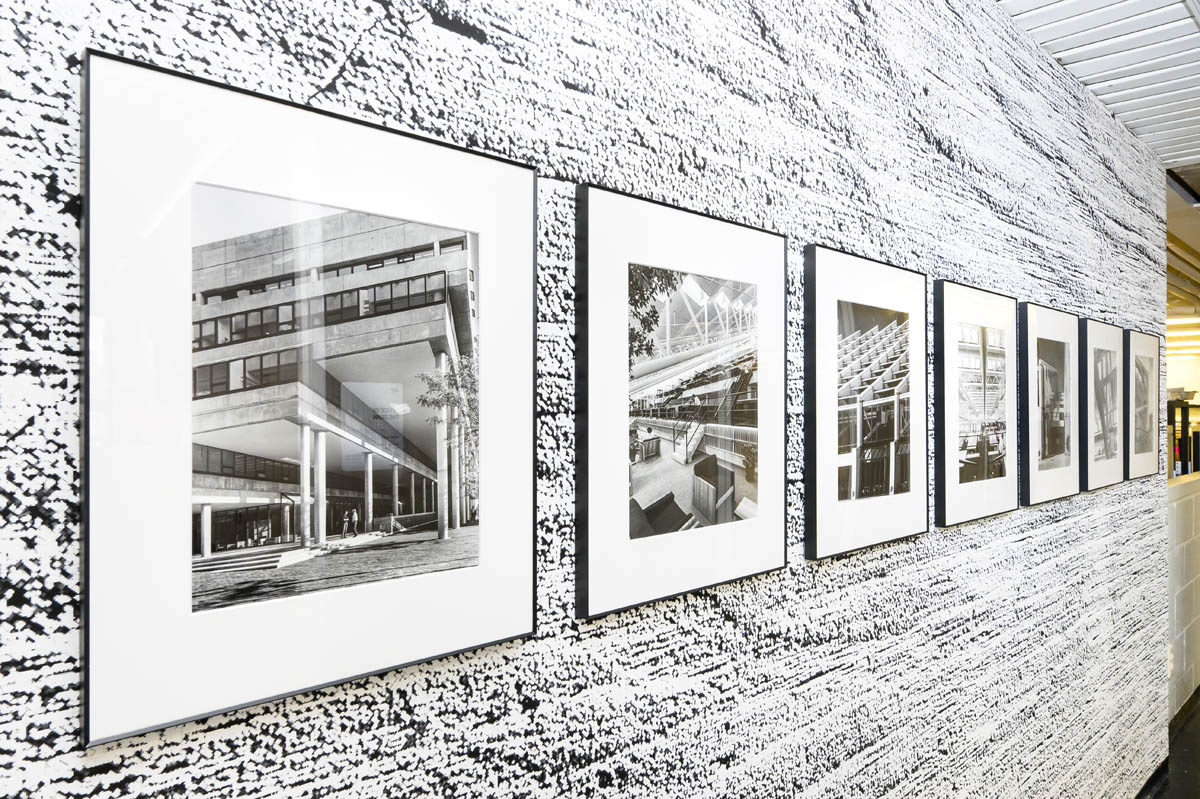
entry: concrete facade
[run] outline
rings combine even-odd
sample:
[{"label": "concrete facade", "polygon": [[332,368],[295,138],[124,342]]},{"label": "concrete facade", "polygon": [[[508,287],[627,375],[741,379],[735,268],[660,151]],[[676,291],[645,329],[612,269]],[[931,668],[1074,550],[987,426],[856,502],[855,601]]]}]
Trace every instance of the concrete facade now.
[{"label": "concrete facade", "polygon": [[[446,433],[450,423],[446,409],[436,412],[440,422],[430,435],[415,395],[389,407],[386,400],[413,390],[416,369],[445,375],[460,354],[472,352],[476,326],[475,238],[460,231],[355,212],[342,211],[193,246],[193,433],[198,444],[235,452],[238,464],[247,456],[297,464],[299,477],[262,490],[261,481],[229,472],[220,485],[201,472],[194,477],[193,523],[201,528],[192,555],[203,558],[227,549],[292,543],[323,548],[332,534],[341,537],[345,513],[357,516],[359,531],[375,530],[376,511],[402,518],[401,485],[432,478],[441,499],[437,508],[451,508],[461,500],[450,477],[457,453]],[[229,224],[210,198],[215,191],[233,202],[258,204],[266,214],[278,206],[295,216],[308,207],[234,190],[205,187],[208,196],[197,212],[218,215],[209,225]],[[342,486],[357,480],[358,493],[342,492],[337,503],[329,503],[329,471]],[[379,504],[373,472],[383,467],[394,472],[379,484],[392,492]],[[439,535],[459,526],[457,513],[438,512]],[[391,369],[386,354],[404,347],[406,374]],[[336,442],[340,458],[332,461],[327,450]],[[349,377],[330,385],[336,371]],[[274,378],[268,378],[267,362],[275,364]],[[285,380],[284,359],[293,365]],[[356,391],[371,391],[369,402]]]}]

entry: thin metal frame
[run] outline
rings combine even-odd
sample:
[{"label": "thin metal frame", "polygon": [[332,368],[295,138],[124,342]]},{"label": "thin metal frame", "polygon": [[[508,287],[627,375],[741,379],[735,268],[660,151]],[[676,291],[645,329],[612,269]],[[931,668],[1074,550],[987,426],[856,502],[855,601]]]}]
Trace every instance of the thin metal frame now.
[{"label": "thin metal frame", "polygon": [[[1019,444],[1021,454],[1019,489],[1020,507],[1033,507],[1047,503],[1062,500],[1081,493],[1081,486],[1077,469],[1077,485],[1075,491],[1059,496],[1037,502],[1030,502],[1032,461],[1029,420],[1030,409],[1028,391],[1029,382],[1028,367],[1028,308],[1032,306],[1080,318],[1077,314],[1035,302],[1021,301],[1018,305],[1018,410]],[[1079,368],[1077,364],[1074,370],[1065,365],[1067,372],[1074,375],[1078,380]],[[1077,337],[1077,350],[1074,357],[1080,361],[1081,355]],[[1077,433],[1079,427],[1074,426]]]},{"label": "thin metal frame", "polygon": [[[819,248],[920,276],[923,282],[921,311],[928,339],[928,275],[913,269],[898,266],[829,245],[812,243],[804,248],[804,306],[803,329],[804,355],[803,409],[805,424],[803,444],[805,528],[804,532],[805,558],[812,561],[823,561],[846,556],[879,546],[905,541],[929,533],[929,437],[928,416],[930,400],[927,393],[925,407],[920,409],[921,433],[926,439],[925,481],[921,487],[925,497],[924,529],[823,556],[817,556],[817,490],[820,480],[818,472],[817,433],[818,423],[816,401],[817,396],[816,373],[817,339],[815,327],[817,304],[817,272],[816,253]],[[921,355],[921,377],[928,392],[928,340]],[[918,415],[910,403],[909,413],[910,439],[917,429],[914,420]],[[910,364],[910,375],[916,372]]]},{"label": "thin metal frame", "polygon": [[[1018,357],[1017,297],[948,279],[936,279],[934,283],[934,434],[935,526],[942,528],[951,527],[990,518],[1012,512],[1019,508],[1019,488],[1012,498],[1012,507],[948,524],[945,518],[946,511],[945,507],[949,476],[945,472],[945,464],[941,454],[949,444],[947,421],[945,417],[945,393],[948,386],[945,372],[944,327],[944,287],[947,283],[1009,300],[1013,303],[1013,327],[1014,339],[1010,356]],[[1014,455],[1012,466],[1018,470],[1018,487],[1021,462],[1019,424],[1017,420],[1018,450]]]},{"label": "thin metal frame", "polygon": [[[588,335],[589,301],[588,292],[589,258],[588,191],[597,190],[777,237],[784,240],[783,284],[784,324],[786,336],[788,259],[787,237],[777,232],[589,182],[576,184],[575,232],[576,237],[575,280],[575,482],[575,615],[576,619],[593,620],[631,609],[785,569],[787,565],[787,513],[786,446],[783,459],[784,479],[781,501],[784,506],[784,527],[781,533],[783,560],[780,566],[648,599],[628,605],[593,613],[589,601],[589,535],[590,529],[588,488],[589,470],[589,435],[588,422],[590,377]],[[787,351],[785,338],[782,357],[784,392],[782,428],[786,437],[787,413]]]},{"label": "thin metal frame", "polygon": [[[90,68],[93,58],[129,65],[293,108],[516,167],[530,172],[532,180],[532,262],[530,266],[530,288],[535,316],[529,348],[536,354],[537,336],[538,173],[534,167],[500,155],[476,150],[408,131],[400,130],[258,92],[88,47],[84,49],[82,70],[81,151],[82,216],[81,229],[81,291],[83,300],[81,314],[82,357],[80,366],[82,410],[80,425],[81,469],[80,501],[82,618],[80,627],[83,680],[81,708],[81,734],[84,746],[89,748],[221,714],[266,704],[278,700],[505,643],[535,637],[537,632],[537,542],[536,529],[530,529],[529,540],[532,571],[530,629],[526,632],[416,659],[225,707],[98,739],[92,737],[88,707],[90,644],[88,629],[88,588],[90,580],[90,513],[89,482],[90,458],[88,425],[90,404],[89,385],[90,328],[89,324],[91,272],[90,253],[90,167],[91,163],[89,117],[91,97],[90,86]],[[535,435],[529,445],[532,450],[533,483],[530,501],[535,527],[537,519],[537,454],[536,449],[538,369],[535,356],[532,373],[534,402],[531,410]]]},{"label": "thin metal frame", "polygon": [[[1123,449],[1122,479],[1095,487],[1089,487],[1089,474],[1088,441],[1093,433],[1089,410],[1090,394],[1088,387],[1089,366],[1087,357],[1088,349],[1088,322],[1094,322],[1122,331],[1119,326],[1080,315],[1078,339],[1079,353],[1077,376],[1079,383],[1079,421],[1078,428],[1080,448],[1080,493],[1098,490],[1116,485],[1125,480],[1128,460]],[[1120,410],[1123,446],[1126,435],[1125,429],[1127,420],[1126,395],[1124,376],[1122,376]],[[1127,347],[1124,334],[1122,334],[1122,370],[1124,370]]]},{"label": "thin metal frame", "polygon": [[[1154,477],[1163,472],[1163,454],[1160,443],[1156,445],[1157,454],[1155,471],[1137,475],[1130,475],[1130,465],[1131,451],[1130,447],[1129,410],[1128,405],[1130,397],[1132,374],[1131,342],[1133,333],[1138,333],[1155,339],[1158,344],[1158,371],[1155,391],[1158,402],[1158,413],[1161,415],[1165,406],[1161,390],[1164,350],[1164,339],[1161,335],[1150,333],[1134,328],[1123,328],[1123,372],[1122,401],[1124,408],[1123,418],[1124,452],[1124,463],[1123,476],[1125,481]],[[1170,422],[1166,418],[1158,420],[1160,428],[1166,422]],[[1166,446],[1174,446],[1174,441],[1167,441]],[[1189,437],[1188,443],[1189,451],[1191,442]],[[1156,436],[1161,434],[1156,429]],[[1188,430],[1182,433],[1187,436]]]}]

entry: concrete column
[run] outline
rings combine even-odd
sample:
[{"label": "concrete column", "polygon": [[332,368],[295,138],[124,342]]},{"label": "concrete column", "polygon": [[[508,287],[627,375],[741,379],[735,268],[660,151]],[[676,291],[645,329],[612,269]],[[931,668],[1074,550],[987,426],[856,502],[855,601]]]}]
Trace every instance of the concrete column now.
[{"label": "concrete column", "polygon": [[410,472],[410,500],[409,513],[413,514],[417,513],[417,474],[414,472]]},{"label": "concrete column", "polygon": [[449,470],[450,474],[450,481],[447,487],[448,501],[449,524],[452,529],[458,529],[461,525],[459,506],[461,491],[459,432],[460,426],[458,409],[454,408],[451,413]]},{"label": "concrete column", "polygon": [[394,464],[392,468],[392,516],[400,516],[399,482],[400,472],[400,466]]},{"label": "concrete column", "polygon": [[371,529],[373,514],[373,462],[374,454],[371,452],[364,452],[364,490],[365,496],[362,530],[365,533]]},{"label": "concrete column", "polygon": [[[436,425],[436,445],[437,483],[436,505],[438,516],[437,524],[438,538],[443,539],[447,537],[448,523],[448,504],[446,495],[449,487],[449,454],[447,444],[450,422],[449,408],[443,407],[438,412],[440,417]],[[446,352],[438,352],[436,358],[438,371],[445,384],[449,369]]]},{"label": "concrete column", "polygon": [[312,509],[309,503],[311,491],[311,472],[312,468],[311,435],[312,430],[310,425],[300,425],[300,484],[299,488],[300,498],[299,525],[302,545],[306,547],[310,546],[312,534],[312,525],[311,521]]},{"label": "concrete column", "polygon": [[459,526],[466,524],[468,518],[466,505],[464,472],[465,456],[465,438],[464,425],[461,418],[456,430],[457,455],[454,466],[456,470],[456,504],[458,511]]},{"label": "concrete column", "polygon": [[212,553],[212,505],[206,504],[201,506],[201,557],[209,557]]},{"label": "concrete column", "polygon": [[284,500],[281,504],[281,538],[284,543],[288,542],[291,536],[291,504]]},{"label": "concrete column", "polygon": [[326,544],[327,536],[328,515],[327,508],[327,463],[326,459],[327,439],[327,431],[315,431],[315,464],[314,473],[315,481],[314,523],[315,531],[314,537],[317,547]]}]

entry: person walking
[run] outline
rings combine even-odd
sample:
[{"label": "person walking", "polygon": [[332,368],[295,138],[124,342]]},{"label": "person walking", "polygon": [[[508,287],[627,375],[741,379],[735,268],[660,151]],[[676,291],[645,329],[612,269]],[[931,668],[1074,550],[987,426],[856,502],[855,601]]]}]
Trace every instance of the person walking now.
[{"label": "person walking", "polygon": [[342,538],[346,537],[348,531],[349,525],[349,511],[344,511],[343,515],[342,534],[341,532]]},{"label": "person walking", "polygon": [[351,519],[353,536],[358,536],[358,531],[359,515],[357,507],[355,507],[352,512]]}]

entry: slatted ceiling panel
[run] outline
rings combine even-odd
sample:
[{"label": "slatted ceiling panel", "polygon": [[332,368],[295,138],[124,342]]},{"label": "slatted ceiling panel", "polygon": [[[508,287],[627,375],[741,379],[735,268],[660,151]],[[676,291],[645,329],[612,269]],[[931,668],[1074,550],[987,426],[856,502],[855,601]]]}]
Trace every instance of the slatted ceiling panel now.
[{"label": "slatted ceiling panel", "polygon": [[1140,137],[1147,134],[1176,130],[1190,125],[1200,118],[1200,111],[1182,111],[1175,114],[1169,114],[1152,120],[1129,122],[1128,126],[1134,133]]},{"label": "slatted ceiling panel", "polygon": [[1094,92],[1100,101],[1161,157],[1168,168],[1200,162],[1200,7],[1197,0],[998,0],[999,4],[1037,42]]},{"label": "slatted ceiling panel", "polygon": [[1194,124],[1178,129],[1145,134],[1140,136],[1144,141],[1152,143],[1156,145],[1161,144],[1166,145],[1177,140],[1200,135],[1200,125]]},{"label": "slatted ceiling panel", "polygon": [[1125,22],[1130,19],[1137,19],[1147,13],[1178,5],[1179,0],[1125,0],[1097,8],[1096,0],[1063,0],[1027,13],[1021,23],[1033,36],[1038,43],[1047,42],[1065,36],[1071,36],[1113,24]]},{"label": "slatted ceiling panel", "polygon": [[1101,92],[1092,86],[1098,97],[1107,105],[1115,109],[1117,104],[1131,100],[1137,100],[1149,98],[1166,97],[1193,89],[1200,85],[1200,70],[1194,74],[1141,86],[1105,92]]},{"label": "slatted ceiling panel", "polygon": [[[1160,30],[1169,30],[1172,23],[1189,22],[1193,15],[1177,0],[1174,4],[1104,25],[1037,42],[1053,55],[1086,47],[1090,44],[1097,44],[1116,40],[1121,36],[1130,36],[1144,32]],[[1152,43],[1163,41],[1163,37],[1155,37]],[[1068,18],[1067,23],[1075,21]]]},{"label": "slatted ceiling panel", "polygon": [[1114,114],[1120,120],[1128,124],[1135,121],[1147,122],[1154,121],[1162,121],[1165,116],[1179,113],[1183,115],[1200,113],[1200,103],[1193,99],[1182,99],[1147,108],[1115,110]]},{"label": "slatted ceiling panel", "polygon": [[1066,65],[1069,71],[1081,79],[1097,76],[1105,76],[1118,70],[1125,70],[1124,74],[1130,74],[1127,70],[1138,70],[1157,59],[1179,54],[1200,47],[1200,30],[1195,33],[1140,48],[1131,48],[1127,51],[1118,52],[1111,55]]},{"label": "slatted ceiling panel", "polygon": [[1190,62],[1117,78],[1089,81],[1087,85],[1101,98],[1110,93],[1157,85],[1193,76],[1200,76],[1200,51],[1196,51]]},{"label": "slatted ceiling panel", "polygon": [[1197,31],[1197,27],[1193,19],[1190,18],[1125,34],[1090,44],[1061,51],[1053,54],[1062,63],[1067,65],[1105,56],[1116,54],[1127,50],[1150,46],[1172,40]]},{"label": "slatted ceiling panel", "polygon": [[1139,51],[1133,51],[1123,54],[1129,62],[1125,65],[1112,68],[1099,69],[1099,59],[1068,66],[1068,70],[1082,80],[1099,82],[1126,78],[1173,67],[1190,65],[1200,63],[1200,32],[1189,37],[1184,37],[1165,43],[1174,47],[1172,52],[1162,55],[1147,55],[1148,51],[1160,48],[1164,45],[1159,45]]}]

